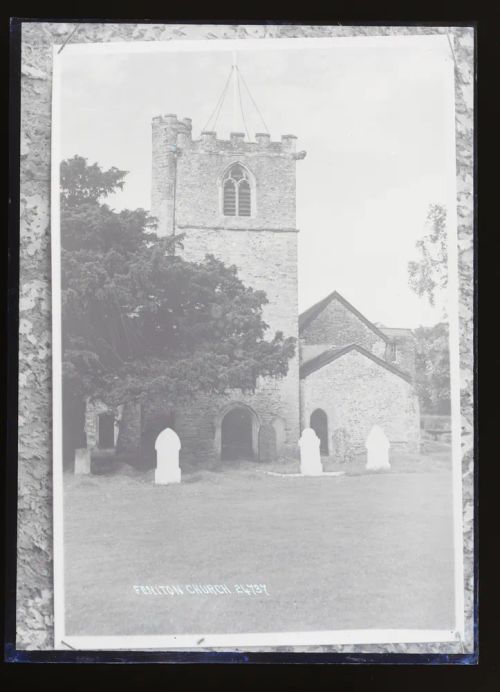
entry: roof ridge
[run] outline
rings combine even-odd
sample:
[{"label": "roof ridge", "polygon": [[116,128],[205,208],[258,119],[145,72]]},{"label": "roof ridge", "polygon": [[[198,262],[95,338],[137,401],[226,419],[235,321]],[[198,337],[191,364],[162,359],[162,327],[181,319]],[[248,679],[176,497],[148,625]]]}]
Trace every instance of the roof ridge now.
[{"label": "roof ridge", "polygon": [[377,356],[360,345],[355,343],[352,343],[344,347],[338,348],[330,348],[317,355],[301,364],[300,369],[300,378],[302,379],[312,373],[351,351],[354,350],[367,357],[377,364],[392,372],[408,382],[412,384],[412,379],[410,375],[391,363],[388,362]]},{"label": "roof ridge", "polygon": [[335,290],[324,298],[311,306],[299,315],[299,332],[307,327],[312,321],[318,317],[332,300],[336,298],[352,313],[381,338],[388,343],[389,337],[379,328],[359,311],[336,290]]},{"label": "roof ridge", "polygon": [[[312,305],[301,313],[299,313],[299,329],[306,326],[324,309],[337,293],[335,289],[334,291]],[[315,315],[310,318],[310,316],[319,308]],[[302,320],[303,324],[300,324]]]}]

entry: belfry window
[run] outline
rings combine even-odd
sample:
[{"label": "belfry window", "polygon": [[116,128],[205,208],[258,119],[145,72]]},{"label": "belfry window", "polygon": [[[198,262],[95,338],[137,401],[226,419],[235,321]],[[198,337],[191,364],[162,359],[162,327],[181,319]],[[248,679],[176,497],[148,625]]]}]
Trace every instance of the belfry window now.
[{"label": "belfry window", "polygon": [[251,216],[251,189],[249,177],[247,172],[240,164],[235,164],[229,168],[223,180],[223,214],[227,216]]}]

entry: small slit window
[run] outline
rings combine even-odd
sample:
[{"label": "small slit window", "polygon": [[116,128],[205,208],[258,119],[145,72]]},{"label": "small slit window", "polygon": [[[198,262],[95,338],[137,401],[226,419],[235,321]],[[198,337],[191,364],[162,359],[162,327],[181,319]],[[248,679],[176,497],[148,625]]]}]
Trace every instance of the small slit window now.
[{"label": "small slit window", "polygon": [[398,353],[397,350],[397,345],[395,342],[391,342],[387,344],[386,349],[386,359],[389,361],[393,362],[397,360]]},{"label": "small slit window", "polygon": [[251,216],[251,187],[247,171],[240,164],[233,164],[225,175],[223,183],[223,213],[227,216]]}]

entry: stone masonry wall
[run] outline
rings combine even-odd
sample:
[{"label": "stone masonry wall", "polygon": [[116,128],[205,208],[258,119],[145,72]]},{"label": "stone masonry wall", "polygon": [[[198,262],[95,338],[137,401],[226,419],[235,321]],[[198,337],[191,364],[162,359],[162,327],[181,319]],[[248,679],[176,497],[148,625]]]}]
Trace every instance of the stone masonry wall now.
[{"label": "stone masonry wall", "polygon": [[[209,395],[200,395],[191,402],[174,407],[175,423],[174,427],[181,440],[180,463],[208,468],[220,461],[219,450],[216,446],[216,433],[224,411],[233,404],[243,404],[251,408],[256,415],[258,423],[258,429],[279,419],[284,420],[284,442],[278,456],[297,458],[298,452],[297,442],[300,436],[299,425],[298,387],[293,386],[298,380],[298,374],[295,370],[297,364],[295,359],[292,365],[293,370],[287,378],[262,380],[254,393],[243,393],[239,391],[232,391],[223,396]],[[171,410],[169,402],[163,401],[161,396],[156,396],[143,407],[143,423],[145,427],[160,416]]]},{"label": "stone masonry wall", "polygon": [[[273,144],[259,146],[253,143],[246,143],[238,140],[233,143],[219,142],[216,151],[207,151],[202,142],[193,144],[192,149],[184,149],[178,159],[178,170],[176,200],[176,225],[180,231],[192,226],[255,229],[295,229],[295,175],[296,163],[291,149]],[[243,164],[250,173],[254,212],[251,217],[226,216],[222,214],[222,193],[221,182],[224,174],[230,165],[237,162]]]},{"label": "stone masonry wall", "polygon": [[188,118],[181,122],[173,115],[154,117],[152,124],[152,167],[151,190],[151,213],[157,218],[158,224],[157,233],[163,236],[172,234],[174,230],[176,191],[177,143],[182,134],[190,133],[191,124]]},{"label": "stone masonry wall", "polygon": [[[297,280],[297,234],[293,232],[241,231],[189,228],[186,233],[183,255],[193,261],[200,260],[208,252],[225,261],[238,267],[238,275],[246,285],[266,292],[269,302],[263,309],[263,319],[270,326],[268,338],[272,338],[275,331],[282,330],[285,336],[298,337]],[[285,419],[288,441],[294,446],[299,437],[299,364],[297,343],[296,355],[289,363],[289,372],[285,378],[277,380],[261,380],[255,394],[234,394],[235,398],[255,408],[264,418],[274,412]],[[200,409],[199,414],[192,413],[195,419],[205,418],[205,412]],[[198,439],[197,444],[204,450],[205,443]],[[203,428],[197,427],[198,432]]]},{"label": "stone masonry wall", "polygon": [[318,407],[326,412],[328,419],[329,442],[333,448],[333,434],[336,429],[345,428],[355,452],[363,452],[366,436],[373,425],[378,424],[383,428],[393,446],[403,447],[411,451],[418,451],[419,429],[419,416],[418,403],[411,384],[356,351],[350,352],[304,378],[301,382],[302,395],[303,427],[308,426],[311,413]]},{"label": "stone masonry wall", "polygon": [[[383,359],[385,355],[386,340],[379,336],[337,299],[333,298],[321,313],[306,327],[300,332],[303,343],[304,360],[312,357],[329,348],[339,348],[351,344],[357,344],[372,352]],[[307,347],[315,346],[314,350]]]},{"label": "stone masonry wall", "polygon": [[300,346],[300,358],[301,362],[305,362],[319,355],[328,349],[333,347],[323,344],[305,344],[301,339]]}]

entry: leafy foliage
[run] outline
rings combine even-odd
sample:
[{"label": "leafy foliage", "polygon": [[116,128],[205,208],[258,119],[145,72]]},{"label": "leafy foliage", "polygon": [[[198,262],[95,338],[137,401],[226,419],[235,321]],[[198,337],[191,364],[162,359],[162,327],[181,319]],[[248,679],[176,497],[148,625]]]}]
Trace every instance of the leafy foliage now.
[{"label": "leafy foliage", "polygon": [[450,414],[450,373],[449,350],[449,338],[448,327],[446,323],[439,323],[431,327],[420,327],[414,330],[416,341],[416,387],[423,413],[444,414]]},{"label": "leafy foliage", "polygon": [[77,155],[61,163],[60,172],[61,199],[70,204],[77,204],[87,201],[96,202],[103,197],[107,196],[118,189],[123,189],[126,172],[113,167],[103,172],[97,163],[88,166],[87,160],[80,156]]},{"label": "leafy foliage", "polygon": [[228,266],[209,254],[199,263],[186,261],[175,252],[182,243],[182,236],[160,240],[155,233],[154,219],[143,209],[116,212],[98,200],[122,186],[125,173],[114,168],[104,172],[95,164],[89,167],[80,156],[62,163],[64,170],[61,210],[63,357],[63,372],[66,384],[82,395],[96,397],[112,405],[159,391],[175,402],[188,398],[200,391],[222,393],[231,388],[253,390],[259,377],[280,377],[287,373],[289,360],[295,352],[295,340],[278,333],[266,341],[268,327],[262,318],[262,310],[267,301],[266,293],[245,286],[239,278],[235,266]]},{"label": "leafy foliage", "polygon": [[[446,414],[450,413],[450,370],[448,325],[442,322],[430,327],[420,327],[414,330],[417,344],[416,355],[416,386],[422,410],[424,413]],[[442,205],[431,204],[427,216],[428,233],[415,244],[420,256],[419,261],[412,261],[408,263],[409,285],[419,296],[426,297],[432,307],[442,302],[441,294],[448,286],[446,210]],[[443,317],[447,313],[443,305]]]},{"label": "leafy foliage", "polygon": [[408,265],[409,281],[410,287],[419,295],[427,298],[431,306],[435,306],[438,292],[446,288],[448,282],[447,257],[446,216],[446,210],[442,205],[432,204],[429,208],[427,218],[427,224],[430,229],[428,233],[415,244],[420,257],[419,261],[410,261]]}]

